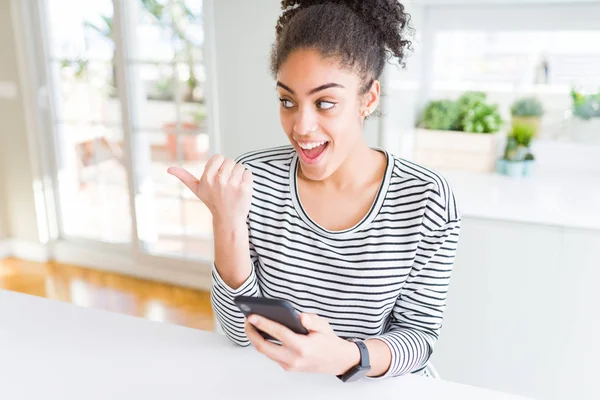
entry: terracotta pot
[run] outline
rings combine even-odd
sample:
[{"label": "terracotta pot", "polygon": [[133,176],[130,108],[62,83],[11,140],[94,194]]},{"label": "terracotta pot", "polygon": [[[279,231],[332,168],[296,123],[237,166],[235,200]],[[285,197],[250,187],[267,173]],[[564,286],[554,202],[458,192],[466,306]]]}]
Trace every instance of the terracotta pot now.
[{"label": "terracotta pot", "polygon": [[183,161],[198,161],[202,159],[203,155],[198,149],[198,124],[187,122],[181,122],[181,130],[178,132],[176,123],[170,123],[163,125],[163,129],[167,134],[167,146],[172,161],[177,161],[178,137],[181,148],[181,156]]}]

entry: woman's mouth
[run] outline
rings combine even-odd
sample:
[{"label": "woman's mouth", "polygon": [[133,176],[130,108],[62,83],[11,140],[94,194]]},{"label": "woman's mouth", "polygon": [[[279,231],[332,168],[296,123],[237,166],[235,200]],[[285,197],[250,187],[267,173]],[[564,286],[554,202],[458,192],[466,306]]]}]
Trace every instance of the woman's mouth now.
[{"label": "woman's mouth", "polygon": [[304,162],[308,164],[314,164],[318,163],[325,153],[329,145],[329,141],[319,141],[315,142],[296,142],[300,148],[300,154]]}]

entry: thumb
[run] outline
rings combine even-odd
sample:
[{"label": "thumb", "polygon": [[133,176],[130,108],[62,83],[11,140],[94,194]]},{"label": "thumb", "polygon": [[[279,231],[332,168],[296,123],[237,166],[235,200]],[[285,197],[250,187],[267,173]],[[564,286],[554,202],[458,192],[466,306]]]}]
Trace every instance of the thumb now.
[{"label": "thumb", "polygon": [[196,195],[198,188],[199,180],[186,170],[182,168],[178,167],[171,167],[167,169],[168,173],[176,177]]},{"label": "thumb", "polygon": [[302,313],[300,317],[302,325],[310,332],[326,332],[331,329],[329,324],[327,320],[315,314]]},{"label": "thumb", "polygon": [[252,183],[253,181],[253,175],[251,171],[249,170],[245,170],[243,174],[242,179],[244,182],[248,182]]},{"label": "thumb", "polygon": [[249,170],[245,170],[242,176],[242,186],[248,191],[252,191],[253,183],[253,175],[251,171]]}]

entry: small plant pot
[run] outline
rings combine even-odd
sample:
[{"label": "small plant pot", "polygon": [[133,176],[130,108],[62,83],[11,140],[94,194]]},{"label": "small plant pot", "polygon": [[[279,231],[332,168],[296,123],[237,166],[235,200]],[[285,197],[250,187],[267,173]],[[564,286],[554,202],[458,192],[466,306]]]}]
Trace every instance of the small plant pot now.
[{"label": "small plant pot", "polygon": [[503,159],[498,159],[496,163],[496,171],[500,174],[506,175],[506,165],[508,162],[507,160]]},{"label": "small plant pot", "polygon": [[529,148],[519,145],[517,149],[517,159],[522,160],[523,160],[529,151],[530,151]]},{"label": "small plant pot", "polygon": [[514,177],[522,177],[524,173],[524,168],[525,166],[523,161],[507,161],[506,164],[505,169],[505,173],[507,176]]},{"label": "small plant pot", "polygon": [[523,176],[527,177],[533,175],[533,174],[535,170],[535,161],[533,160],[526,160],[524,161],[523,162]]}]

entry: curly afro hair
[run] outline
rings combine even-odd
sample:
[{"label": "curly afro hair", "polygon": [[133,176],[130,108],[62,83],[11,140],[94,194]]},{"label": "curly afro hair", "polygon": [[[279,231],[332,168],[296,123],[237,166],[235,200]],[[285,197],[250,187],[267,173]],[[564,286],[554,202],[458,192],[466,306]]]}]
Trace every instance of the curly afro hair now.
[{"label": "curly afro hair", "polygon": [[395,58],[403,68],[407,51],[411,49],[411,41],[407,40],[407,31],[412,34],[409,14],[405,12],[404,6],[396,0],[282,0],[281,5],[283,12],[276,24],[277,37],[271,52],[271,72],[275,77],[281,66],[292,52],[297,49],[316,49],[323,57],[336,59],[341,65],[359,73],[363,81],[361,94],[366,93],[374,80],[379,78],[383,71],[386,62]]}]

